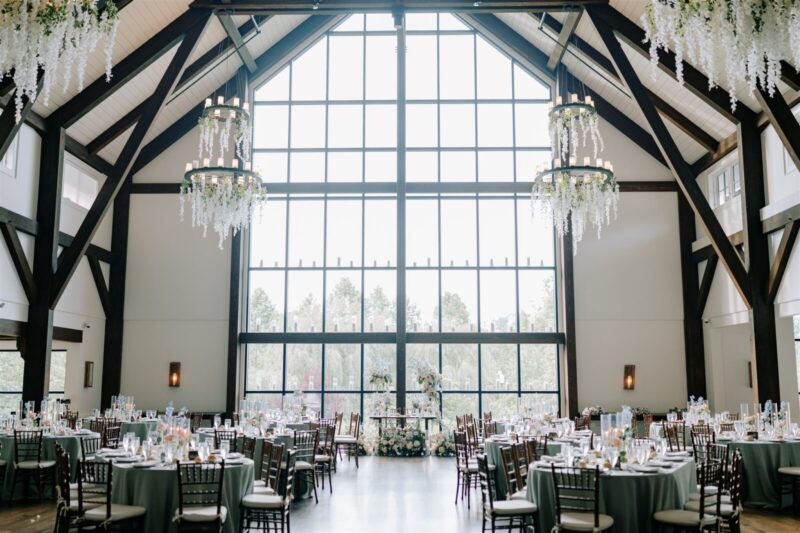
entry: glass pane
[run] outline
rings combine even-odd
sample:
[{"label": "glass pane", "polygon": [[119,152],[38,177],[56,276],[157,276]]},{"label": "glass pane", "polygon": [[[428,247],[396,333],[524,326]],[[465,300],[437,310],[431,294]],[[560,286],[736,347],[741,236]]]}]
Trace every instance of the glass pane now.
[{"label": "glass pane", "polygon": [[443,332],[462,332],[477,331],[476,325],[477,319],[477,271],[463,270],[443,270],[441,276],[442,307],[441,318]]},{"label": "glass pane", "polygon": [[[351,391],[360,389],[360,379],[361,371],[360,360],[361,346],[357,344],[328,344],[325,348],[325,390],[332,390]],[[326,396],[326,404],[328,397]]]},{"label": "glass pane", "polygon": [[424,152],[407,152],[406,157],[406,178],[408,182],[419,182],[423,181],[432,182],[437,181],[438,170],[437,152],[429,151]]},{"label": "glass pane", "polygon": [[432,30],[437,30],[437,15],[434,13],[408,13],[405,17],[406,27],[407,31]]},{"label": "glass pane", "polygon": [[67,352],[64,350],[51,350],[49,381],[49,385],[48,389],[50,393],[63,393],[65,389],[66,367]]},{"label": "glass pane", "polygon": [[474,73],[474,37],[470,35],[441,35],[439,39],[440,82],[441,99],[473,99],[475,82]]},{"label": "glass pane", "polygon": [[322,39],[292,62],[291,84],[292,100],[325,100],[326,60],[327,48],[326,39]]},{"label": "glass pane", "polygon": [[517,391],[517,345],[513,344],[499,344],[495,345],[481,345],[481,368],[482,389],[496,391]]},{"label": "glass pane", "polygon": [[255,106],[254,127],[254,148],[286,148],[288,145],[288,106],[280,105],[273,105],[265,106]]},{"label": "glass pane", "polygon": [[520,270],[519,276],[520,332],[550,332],[555,331],[555,317],[556,309],[554,272],[546,270]]},{"label": "glass pane", "polygon": [[295,152],[290,154],[290,182],[323,182],[325,178],[325,156],[324,152]]},{"label": "glass pane", "polygon": [[514,63],[514,90],[516,99],[550,99],[550,91],[548,86],[542,83],[519,65]]},{"label": "glass pane", "polygon": [[516,180],[523,182],[533,182],[535,175],[535,169],[538,165],[546,162],[550,162],[550,150],[524,151],[517,150],[516,155]]},{"label": "glass pane", "polygon": [[246,370],[246,391],[274,391],[281,390],[283,375],[283,344],[248,344],[246,348],[247,365]]},{"label": "glass pane", "polygon": [[482,37],[477,37],[476,43],[477,61],[477,90],[479,99],[510,99],[512,95],[512,65],[510,60]]},{"label": "glass pane", "polygon": [[365,155],[365,180],[368,182],[391,182],[396,181],[397,171],[396,152],[367,152]]},{"label": "glass pane", "polygon": [[287,390],[292,391],[296,390],[307,391],[320,390],[322,358],[321,345],[313,344],[286,344],[286,370]]},{"label": "glass pane", "polygon": [[407,330],[413,332],[427,332],[438,331],[439,327],[438,310],[438,273],[434,271],[407,271],[406,275],[407,285]]},{"label": "glass pane", "polygon": [[479,200],[480,250],[480,266],[515,266],[515,256],[514,199],[507,200]]},{"label": "glass pane", "polygon": [[364,393],[364,416],[366,420],[374,423],[374,421],[370,420],[370,416],[385,415],[388,409],[393,409],[396,405],[396,396],[393,394],[386,395],[373,393]]},{"label": "glass pane", "polygon": [[443,416],[444,422],[447,427],[455,427],[456,416],[462,416],[466,414],[478,415],[478,394],[442,394],[442,400]]},{"label": "glass pane", "polygon": [[406,359],[407,363],[406,380],[406,387],[408,392],[420,390],[420,386],[417,380],[418,374],[417,372],[418,364],[422,363],[438,371],[439,365],[439,345],[435,344],[408,344],[406,348]]},{"label": "glass pane", "polygon": [[522,390],[535,391],[558,391],[558,364],[557,346],[541,344],[522,344],[521,349],[521,376]]},{"label": "glass pane", "polygon": [[324,206],[322,201],[296,200],[289,205],[289,266],[323,266],[323,232]]},{"label": "glass pane", "polygon": [[362,36],[330,36],[330,55],[329,100],[350,100],[363,98],[363,50],[364,42]]},{"label": "glass pane", "polygon": [[[513,147],[513,135],[512,104],[478,104],[478,145],[481,147]],[[545,123],[540,123],[539,126],[545,130]]]},{"label": "glass pane", "polygon": [[368,36],[366,42],[366,99],[373,99],[392,100],[396,99],[397,85],[397,73],[396,36]]},{"label": "glass pane", "polygon": [[521,147],[546,147],[550,146],[548,125],[549,121],[548,116],[548,112],[546,104],[515,104],[515,136],[516,146]]},{"label": "glass pane", "polygon": [[364,31],[364,14],[349,15],[343,22],[336,27],[333,31]]},{"label": "glass pane", "polygon": [[384,373],[388,372],[391,376],[391,390],[396,389],[396,347],[392,344],[364,344],[364,390],[376,390],[376,386],[370,383],[370,375],[376,372]]},{"label": "glass pane", "polygon": [[534,217],[530,199],[518,199],[517,204],[517,214],[518,254],[520,266],[551,266],[555,265],[554,236],[554,229],[552,224],[538,216]]},{"label": "glass pane", "polygon": [[413,105],[407,105],[406,128],[407,128],[406,139],[408,147],[433,147],[437,146],[437,112],[436,105],[428,104],[415,104]]},{"label": "glass pane", "polygon": [[467,104],[442,104],[440,108],[441,124],[441,147],[470,147],[475,146],[475,110],[473,105]]},{"label": "glass pane", "polygon": [[254,97],[256,101],[285,101],[289,100],[289,88],[290,68],[286,67],[256,90],[255,89]]},{"label": "glass pane", "polygon": [[384,13],[366,14],[366,31],[395,31],[393,18],[391,14]]},{"label": "glass pane", "polygon": [[467,266],[476,264],[476,212],[474,200],[441,200],[441,240],[442,266]]},{"label": "glass pane", "polygon": [[407,40],[407,66],[406,83],[407,99],[411,100],[426,99],[435,99],[437,95],[437,85],[436,60],[437,40],[435,36],[408,35]]},{"label": "glass pane", "polygon": [[328,271],[326,289],[327,293],[326,308],[326,332],[353,332],[360,331],[361,325],[361,276],[359,271]]},{"label": "glass pane", "polygon": [[250,229],[251,234],[250,243],[250,267],[273,267],[284,266],[285,262],[286,222],[286,202],[282,200],[269,200],[262,210],[261,216],[253,219]]},{"label": "glass pane", "polygon": [[327,208],[328,225],[327,230],[327,266],[344,267],[361,266],[361,214],[362,206],[360,200],[329,200]]},{"label": "glass pane", "polygon": [[397,130],[396,120],[397,116],[397,109],[395,105],[368,105],[365,107],[366,113],[366,135],[365,146],[373,148],[391,148],[396,146]]},{"label": "glass pane", "polygon": [[493,419],[507,418],[519,414],[519,406],[520,400],[516,394],[510,393],[504,394],[482,394],[483,411],[492,413]]},{"label": "glass pane", "polygon": [[366,332],[390,332],[396,330],[396,271],[367,271],[364,275],[364,292],[365,296],[364,307],[364,323]]},{"label": "glass pane", "polygon": [[329,182],[358,182],[362,181],[362,152],[330,152],[327,154],[328,160],[327,178]]},{"label": "glass pane", "polygon": [[531,408],[535,411],[538,410],[542,412],[559,413],[558,394],[524,394],[522,397],[522,405]]},{"label": "glass pane", "polygon": [[284,293],[285,275],[283,271],[251,271],[249,281],[248,318],[248,331],[259,332],[282,332],[284,328]]},{"label": "glass pane", "polygon": [[441,170],[441,182],[464,182],[475,181],[476,161],[476,156],[474,151],[457,151],[453,152],[440,152]]},{"label": "glass pane", "polygon": [[288,155],[286,152],[276,153],[271,153],[255,152],[253,155],[253,165],[256,171],[260,173],[263,181],[267,183],[274,182],[286,182],[288,174]]},{"label": "glass pane", "polygon": [[362,105],[333,105],[328,108],[328,146],[332,148],[358,148],[362,147],[362,133],[363,129],[362,118]]},{"label": "glass pane", "polygon": [[360,394],[325,393],[325,412],[324,416],[327,418],[334,418],[337,412],[342,412],[345,420],[349,420],[349,413],[360,413]]},{"label": "glass pane", "polygon": [[448,391],[469,391],[478,389],[478,369],[477,346],[469,344],[442,344],[442,368],[443,390]]},{"label": "glass pane", "polygon": [[283,395],[277,392],[275,393],[250,393],[246,394],[246,399],[264,402],[266,409],[282,409]]},{"label": "glass pane", "polygon": [[407,200],[406,215],[406,264],[411,267],[438,266],[438,203],[434,200]]},{"label": "glass pane", "polygon": [[288,329],[292,332],[317,332],[322,331],[322,271],[290,271],[288,275]]},{"label": "glass pane", "polygon": [[365,205],[364,242],[364,260],[365,266],[384,267],[396,265],[396,202],[392,200],[366,200]]},{"label": "glass pane", "polygon": [[494,271],[484,270],[480,272],[481,279],[480,291],[481,301],[481,332],[512,332],[516,330],[516,282],[514,272],[509,270]]},{"label": "glass pane", "polygon": [[324,148],[325,144],[325,106],[317,105],[292,105],[291,116],[291,148]]},{"label": "glass pane", "polygon": [[440,13],[439,16],[439,30],[451,30],[462,31],[470,29],[459,20],[452,15],[448,13]]},{"label": "glass pane", "polygon": [[507,182],[514,181],[514,153],[511,151],[478,151],[478,171],[479,181]]}]

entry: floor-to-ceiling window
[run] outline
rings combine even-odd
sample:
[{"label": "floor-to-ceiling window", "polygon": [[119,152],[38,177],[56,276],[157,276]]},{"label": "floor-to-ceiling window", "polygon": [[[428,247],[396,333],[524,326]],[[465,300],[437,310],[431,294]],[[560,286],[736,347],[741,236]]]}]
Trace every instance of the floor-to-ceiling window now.
[{"label": "floor-to-ceiling window", "polygon": [[[21,408],[24,365],[24,361],[19,351],[0,349],[0,392],[0,413],[5,415],[12,411],[18,412]],[[52,350],[51,354],[48,392],[48,398],[64,398],[66,371],[66,350]]]},{"label": "floor-to-ceiling window", "polygon": [[[390,15],[352,15],[254,91],[254,159],[272,193],[263,216],[250,230],[244,392],[280,405],[282,395],[300,389],[321,402],[325,413],[360,410],[368,416],[374,409],[369,376],[376,367],[395,370],[397,358],[406,360],[405,405],[411,407],[418,399],[414,360],[425,359],[443,374],[442,408],[446,419],[465,412],[491,411],[498,416],[535,401],[559,405],[559,334],[556,291],[556,256],[552,224],[532,219],[530,199],[520,182],[531,182],[535,164],[549,158],[547,119],[548,87],[452,15],[421,14],[406,16],[405,110],[405,145],[398,148],[397,35]],[[405,323],[397,327],[398,289],[405,292]],[[398,177],[397,157],[405,157],[405,174]],[[398,210],[405,214],[405,225],[398,226]],[[398,250],[405,253],[405,261],[398,265]]]}]

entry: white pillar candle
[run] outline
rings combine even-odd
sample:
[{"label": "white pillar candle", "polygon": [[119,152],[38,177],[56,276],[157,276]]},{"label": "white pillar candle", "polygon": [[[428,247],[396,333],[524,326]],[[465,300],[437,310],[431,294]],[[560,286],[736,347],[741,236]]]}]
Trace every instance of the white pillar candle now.
[{"label": "white pillar candle", "polygon": [[571,103],[578,103],[578,95],[576,94],[571,94]]},{"label": "white pillar candle", "polygon": [[203,161],[203,166],[205,167],[209,167],[210,165],[210,159],[208,158],[204,158]]},{"label": "white pillar candle", "polygon": [[224,159],[222,158],[218,158],[217,161],[217,166],[220,167],[224,166]]},{"label": "white pillar candle", "polygon": [[239,107],[239,105],[240,101],[238,96],[235,96],[233,99],[233,106],[238,107]]},{"label": "white pillar candle", "polygon": [[212,99],[210,98],[206,98],[205,101],[205,107],[210,107],[212,104]]},{"label": "white pillar candle", "polygon": [[217,98],[217,105],[224,105],[224,96],[220,95]]},{"label": "white pillar candle", "polygon": [[192,164],[190,163],[186,163],[185,170],[187,172],[193,170]]},{"label": "white pillar candle", "polygon": [[583,164],[585,166],[590,166],[590,157],[586,156],[588,157],[584,157]]}]

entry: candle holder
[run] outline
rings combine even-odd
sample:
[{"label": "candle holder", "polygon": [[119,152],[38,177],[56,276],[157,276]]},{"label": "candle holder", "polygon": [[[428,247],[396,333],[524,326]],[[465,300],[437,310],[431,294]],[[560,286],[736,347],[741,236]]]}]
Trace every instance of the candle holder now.
[{"label": "candle holder", "polygon": [[180,387],[181,377],[181,362],[169,362],[169,370],[168,381],[169,387]]},{"label": "candle holder", "polygon": [[635,365],[624,365],[624,373],[623,390],[634,390],[635,386]]}]

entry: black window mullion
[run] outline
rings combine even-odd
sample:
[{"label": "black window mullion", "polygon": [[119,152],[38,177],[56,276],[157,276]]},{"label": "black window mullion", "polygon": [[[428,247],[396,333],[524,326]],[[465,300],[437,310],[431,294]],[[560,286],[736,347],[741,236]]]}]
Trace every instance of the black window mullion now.
[{"label": "black window mullion", "polygon": [[[483,332],[481,321],[481,272],[479,268],[481,264],[480,259],[480,222],[479,195],[475,193],[476,245],[476,256],[475,260],[476,266],[477,308],[477,332]],[[473,111],[474,113],[474,139],[475,161],[475,170],[476,182],[479,178],[479,160],[480,154],[478,150],[478,126],[477,83],[477,47],[475,34],[473,34],[473,80],[474,94],[476,98]],[[482,344],[479,343],[477,347],[478,383],[478,390],[482,391]],[[480,392],[478,405],[479,409],[479,416],[482,416],[483,410],[483,394]]]}]

